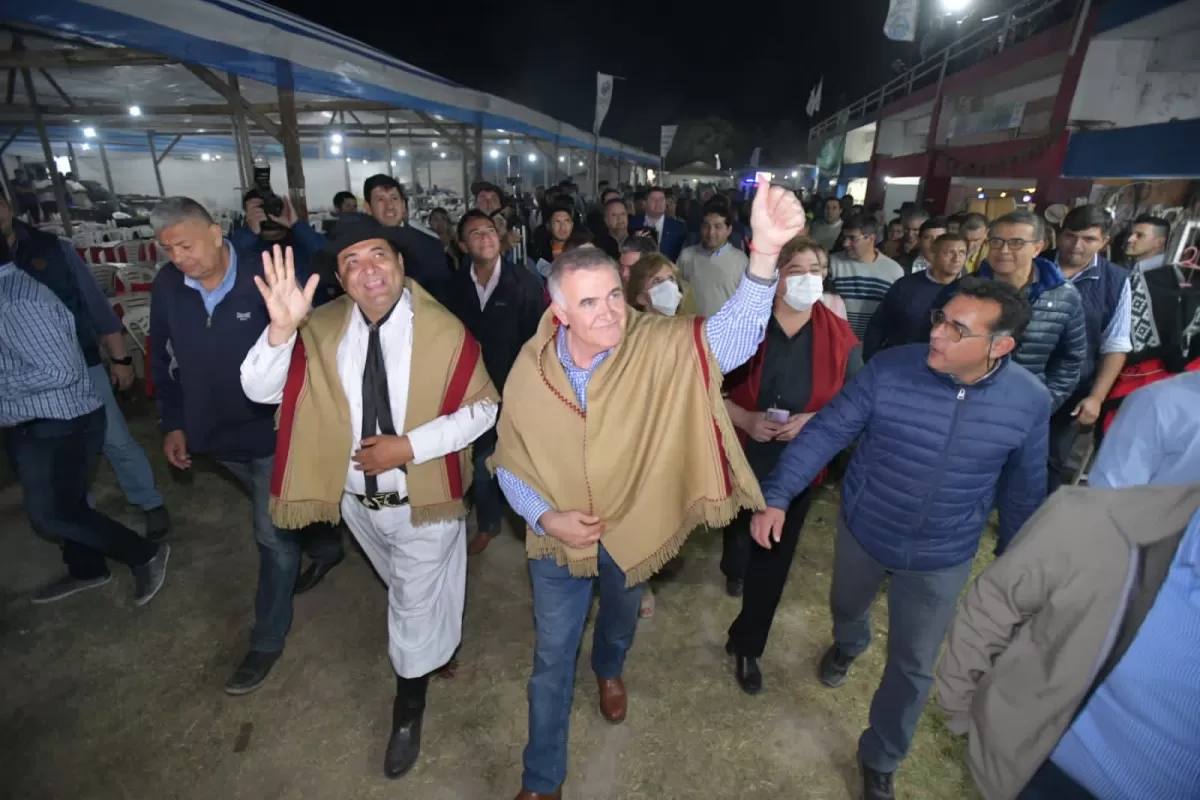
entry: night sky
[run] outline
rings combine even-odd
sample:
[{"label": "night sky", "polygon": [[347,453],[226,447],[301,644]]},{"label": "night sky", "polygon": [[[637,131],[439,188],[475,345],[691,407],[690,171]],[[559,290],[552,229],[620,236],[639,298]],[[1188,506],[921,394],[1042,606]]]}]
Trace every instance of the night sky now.
[{"label": "night sky", "polygon": [[653,152],[658,151],[659,125],[710,116],[722,117],[749,133],[790,119],[802,134],[808,123],[804,109],[812,84],[825,75],[824,101],[818,119],[835,111],[840,94],[849,102],[884,82],[891,60],[910,57],[912,45],[887,42],[881,31],[888,0],[700,4],[695,2],[614,3],[531,0],[519,3],[431,2],[377,4],[315,0],[272,0],[274,4],[451,80],[527,105],[585,130],[591,130],[597,70],[627,78],[618,82],[602,134]]}]

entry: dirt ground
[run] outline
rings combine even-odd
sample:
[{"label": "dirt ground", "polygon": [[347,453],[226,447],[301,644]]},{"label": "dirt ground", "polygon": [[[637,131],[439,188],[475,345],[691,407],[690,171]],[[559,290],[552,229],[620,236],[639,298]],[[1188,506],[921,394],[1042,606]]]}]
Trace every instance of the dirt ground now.
[{"label": "dirt ground", "polygon": [[[458,677],[432,684],[421,762],[402,782],[385,781],[380,772],[394,686],[387,658],[384,589],[355,549],[318,589],[298,598],[286,652],[262,690],[243,698],[229,698],[220,689],[247,644],[257,563],[246,499],[217,473],[200,472],[186,485],[169,478],[148,409],[142,407],[133,428],[150,453],[174,519],[168,580],[159,596],[144,609],[132,606],[132,578],[123,569],[109,585],[45,607],[29,604],[29,593],[61,570],[56,548],[31,534],[16,489],[0,493],[0,669],[0,797],[24,800],[226,800],[420,798],[440,800],[509,800],[519,787],[526,723],[525,686],[533,654],[530,591],[522,545],[514,535],[502,536],[470,564],[465,634]],[[828,593],[836,494],[823,489],[811,513],[762,665],[767,691],[752,699],[738,690],[722,643],[739,603],[723,595],[717,532],[692,537],[680,577],[660,591],[656,616],[642,622],[625,673],[631,706],[626,724],[610,727],[599,716],[587,659],[591,634],[585,635],[570,734],[570,774],[563,795],[570,800],[671,800],[687,798],[857,798],[855,746],[883,665],[885,608],[876,609],[876,642],[854,667],[849,681],[837,691],[824,688],[815,677],[816,663],[829,641]],[[900,798],[976,798],[964,766],[962,744],[949,734],[931,704],[896,783]],[[106,463],[95,482],[98,505],[140,530]]]}]

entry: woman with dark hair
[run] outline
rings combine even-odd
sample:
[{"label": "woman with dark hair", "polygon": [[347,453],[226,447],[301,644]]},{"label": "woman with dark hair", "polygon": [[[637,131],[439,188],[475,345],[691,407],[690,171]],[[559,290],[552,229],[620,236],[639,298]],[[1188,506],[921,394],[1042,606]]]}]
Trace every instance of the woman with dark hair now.
[{"label": "woman with dark hair", "polygon": [[[740,436],[749,463],[760,482],[769,475],[786,446],[862,365],[861,346],[847,323],[822,303],[825,277],[818,254],[821,248],[803,235],[788,242],[778,255],[779,279],[773,314],[758,352],[748,362],[725,378],[726,408]],[[735,657],[735,677],[742,690],[754,695],[762,690],[762,677],[756,660],[762,655],[813,494],[811,487],[799,495],[787,510],[781,540],[768,551],[753,541],[749,531],[750,513],[739,514],[725,530],[722,566],[728,594],[742,597],[742,610],[730,627],[726,650]],[[820,486],[823,474],[811,486]]]}]

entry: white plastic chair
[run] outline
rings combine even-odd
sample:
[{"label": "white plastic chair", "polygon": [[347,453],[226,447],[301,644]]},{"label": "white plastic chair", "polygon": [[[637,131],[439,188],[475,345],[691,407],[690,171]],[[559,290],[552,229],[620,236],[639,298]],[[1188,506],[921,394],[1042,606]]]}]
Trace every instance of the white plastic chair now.
[{"label": "white plastic chair", "polygon": [[136,292],[132,293],[120,294],[114,297],[110,298],[109,302],[118,317],[122,318],[131,311],[140,308],[146,308],[148,314],[148,310],[151,300],[150,292]]},{"label": "white plastic chair", "polygon": [[126,309],[122,319],[122,324],[144,356],[146,352],[146,345],[150,332],[150,309],[148,304]]},{"label": "white plastic chair", "polygon": [[96,265],[94,264],[90,266],[90,271],[104,293],[108,296],[112,296],[116,290],[114,279],[118,268],[108,264],[104,264]]},{"label": "white plastic chair", "polygon": [[123,265],[116,269],[113,284],[119,294],[124,293],[145,292],[154,279],[156,274],[154,269],[140,264],[136,265]]}]

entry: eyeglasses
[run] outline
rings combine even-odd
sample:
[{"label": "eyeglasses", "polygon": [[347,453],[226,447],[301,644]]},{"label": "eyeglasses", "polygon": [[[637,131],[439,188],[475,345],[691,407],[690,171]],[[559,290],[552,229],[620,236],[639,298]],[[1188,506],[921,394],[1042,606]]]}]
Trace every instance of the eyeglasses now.
[{"label": "eyeglasses", "polygon": [[950,331],[950,337],[953,342],[960,342],[964,339],[977,338],[989,338],[994,334],[976,334],[971,331],[960,323],[947,319],[943,311],[939,309],[931,310],[930,317],[934,331],[943,324],[947,325]]},{"label": "eyeglasses", "polygon": [[847,234],[842,237],[844,243],[848,245],[854,245],[861,241],[865,240],[868,237],[861,235],[855,235]]},{"label": "eyeglasses", "polygon": [[987,239],[990,250],[999,251],[1006,245],[1011,252],[1017,251],[1032,243],[1031,241],[1018,238],[1005,239],[996,237]]}]

